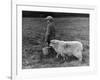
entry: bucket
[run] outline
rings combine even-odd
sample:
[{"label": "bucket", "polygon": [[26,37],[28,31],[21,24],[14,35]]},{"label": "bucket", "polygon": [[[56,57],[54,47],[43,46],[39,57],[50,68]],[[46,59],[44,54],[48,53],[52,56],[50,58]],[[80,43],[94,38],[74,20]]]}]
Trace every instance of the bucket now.
[{"label": "bucket", "polygon": [[43,55],[48,55],[49,53],[49,47],[46,47],[42,48]]}]

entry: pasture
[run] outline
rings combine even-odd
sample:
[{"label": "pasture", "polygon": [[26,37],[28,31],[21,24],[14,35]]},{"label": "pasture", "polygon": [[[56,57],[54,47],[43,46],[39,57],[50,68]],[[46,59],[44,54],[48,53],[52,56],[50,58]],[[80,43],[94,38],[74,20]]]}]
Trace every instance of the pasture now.
[{"label": "pasture", "polygon": [[80,63],[75,59],[70,61],[67,61],[63,62],[62,59],[58,58],[57,60],[56,56],[55,58],[56,54],[50,54],[46,56],[43,56],[42,53],[42,48],[45,47],[44,37],[45,35],[46,25],[47,25],[45,20],[43,19],[45,18],[35,18],[23,17],[22,20],[22,69],[28,69],[39,68],[43,68],[60,67],[68,67],[85,66],[89,66],[89,17],[67,17],[53,18],[55,19],[56,31],[56,39],[60,40],[71,41],[76,41],[74,40],[81,41],[82,43],[84,48],[83,53],[83,61],[84,62]]}]

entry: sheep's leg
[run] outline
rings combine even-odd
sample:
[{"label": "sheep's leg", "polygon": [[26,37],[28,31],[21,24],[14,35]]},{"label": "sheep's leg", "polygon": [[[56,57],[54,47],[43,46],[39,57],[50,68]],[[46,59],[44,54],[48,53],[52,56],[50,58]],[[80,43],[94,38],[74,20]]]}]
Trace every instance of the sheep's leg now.
[{"label": "sheep's leg", "polygon": [[79,61],[80,62],[82,62],[82,54],[81,51],[79,57],[78,55]]},{"label": "sheep's leg", "polygon": [[82,56],[79,57],[79,62],[83,61],[82,60]]},{"label": "sheep's leg", "polygon": [[65,60],[68,60],[68,56],[65,56]]},{"label": "sheep's leg", "polygon": [[77,57],[80,63],[82,60],[82,53],[80,52],[76,55],[75,56]]},{"label": "sheep's leg", "polygon": [[66,59],[65,56],[63,56],[65,62]]},{"label": "sheep's leg", "polygon": [[64,54],[64,61],[66,61],[68,59]]},{"label": "sheep's leg", "polygon": [[62,55],[64,62],[66,59],[65,55],[63,53]]}]

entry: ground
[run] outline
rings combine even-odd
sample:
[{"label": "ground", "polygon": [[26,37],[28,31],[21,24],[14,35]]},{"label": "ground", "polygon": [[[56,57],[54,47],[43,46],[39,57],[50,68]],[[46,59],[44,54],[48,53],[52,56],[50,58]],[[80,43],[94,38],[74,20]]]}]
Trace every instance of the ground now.
[{"label": "ground", "polygon": [[55,54],[50,55],[52,54],[50,54],[46,56],[43,56],[42,52],[42,48],[45,47],[44,37],[45,35],[46,25],[47,25],[44,19],[45,18],[33,18],[23,17],[22,20],[22,69],[27,69],[38,68],[42,68],[59,67],[64,67],[81,66],[89,66],[89,18],[87,17],[69,17],[55,18],[56,30],[56,39],[60,40],[71,41],[78,40],[76,41],[81,41],[83,45],[84,49],[82,53],[83,53],[83,59],[82,63],[79,63],[78,60],[74,59],[76,60],[66,61],[62,62],[62,59],[60,58],[57,59],[55,56],[57,55]]}]

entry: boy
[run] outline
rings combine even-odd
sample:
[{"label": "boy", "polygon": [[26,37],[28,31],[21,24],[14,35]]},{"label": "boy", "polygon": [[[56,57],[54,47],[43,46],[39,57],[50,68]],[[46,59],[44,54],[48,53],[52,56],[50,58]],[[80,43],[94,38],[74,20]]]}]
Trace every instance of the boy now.
[{"label": "boy", "polygon": [[54,20],[52,16],[48,16],[46,17],[47,23],[47,25],[45,37],[45,41],[47,44],[49,48],[50,40],[55,39],[55,27]]}]

